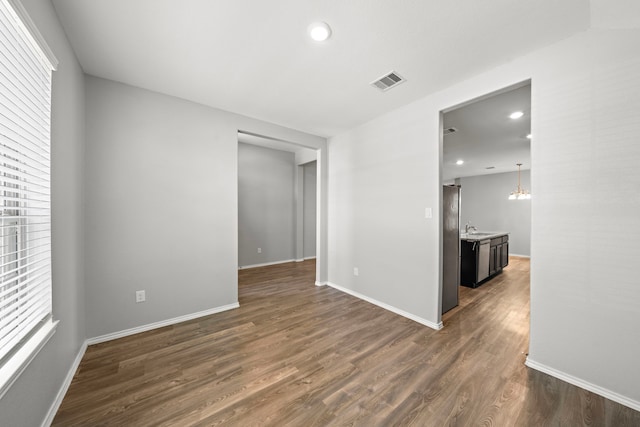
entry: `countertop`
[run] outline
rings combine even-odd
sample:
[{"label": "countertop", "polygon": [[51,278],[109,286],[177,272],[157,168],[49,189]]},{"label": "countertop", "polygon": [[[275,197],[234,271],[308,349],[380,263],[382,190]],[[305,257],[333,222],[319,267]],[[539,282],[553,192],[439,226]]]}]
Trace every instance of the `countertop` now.
[{"label": "countertop", "polygon": [[474,241],[478,241],[490,239],[507,235],[509,234],[509,232],[489,231],[477,231],[471,233],[465,234],[467,233],[461,233],[460,236],[461,240]]}]

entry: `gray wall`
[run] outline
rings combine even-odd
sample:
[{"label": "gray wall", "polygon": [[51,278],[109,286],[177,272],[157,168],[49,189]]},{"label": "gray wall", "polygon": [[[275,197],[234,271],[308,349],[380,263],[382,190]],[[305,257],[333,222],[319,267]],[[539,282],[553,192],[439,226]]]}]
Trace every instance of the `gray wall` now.
[{"label": "gray wall", "polygon": [[[640,373],[636,360],[640,350],[637,327],[640,322],[640,304],[635,267],[640,251],[633,229],[640,216],[640,196],[615,191],[623,181],[625,189],[640,187],[640,153],[636,135],[640,134],[640,103],[628,101],[640,98],[640,61],[628,53],[640,50],[640,28],[621,29],[594,28],[527,55],[403,107],[329,139],[329,282],[401,310],[436,327],[440,322],[441,164],[440,111],[531,78],[532,82],[532,164],[531,305],[530,347],[527,364],[640,409]],[[614,8],[604,8],[608,23],[617,16]],[[425,208],[432,208],[433,218],[425,219]],[[359,276],[353,275],[353,267],[359,267]]]},{"label": "gray wall", "polygon": [[84,80],[83,75],[50,2],[38,0],[22,0],[23,4],[59,61],[58,70],[53,73],[51,148],[52,210],[53,288],[53,317],[60,321],[55,334],[0,401],[0,424],[4,426],[21,427],[31,427],[40,425],[48,412],[85,338],[85,318],[83,264],[83,193],[84,171],[83,163],[84,149]]},{"label": "gray wall", "polygon": [[[84,75],[67,40],[50,1],[21,0],[60,62],[53,76],[52,111],[52,185],[53,317],[60,321],[54,335],[0,401],[0,424],[18,427],[39,426],[47,416],[86,338],[120,331],[222,305],[237,300],[237,166],[237,133],[239,129],[301,144],[321,151],[326,150],[326,139],[283,127],[120,84]],[[147,289],[147,303],[132,304],[135,289]],[[327,280],[325,264],[317,266],[320,280]],[[325,232],[320,243],[326,253]]]},{"label": "gray wall", "polygon": [[[237,302],[237,286],[235,242],[236,206],[236,136],[233,130],[217,127],[218,117],[203,106],[97,78],[87,77],[87,99],[86,260],[88,335],[94,337]],[[146,290],[146,303],[135,304],[135,290]],[[226,134],[233,134],[233,140],[225,141]]]},{"label": "gray wall", "polygon": [[[509,251],[511,255],[517,255],[530,256],[531,220],[531,200],[508,200],[508,195],[517,188],[518,172],[503,173],[461,178],[461,229],[468,221],[480,230],[493,231],[505,231],[510,233],[509,240]],[[521,171],[521,186],[531,192],[530,170]]]},{"label": "gray wall", "polygon": [[317,183],[316,179],[317,173],[317,162],[313,161],[304,165],[304,195],[303,208],[304,216],[303,220],[304,226],[304,258],[316,257],[316,200],[317,194],[316,187]]},{"label": "gray wall", "polygon": [[[87,328],[89,337],[95,337],[220,307],[237,302],[238,233],[238,154],[237,131],[241,130],[318,147],[322,146],[324,139],[160,94],[93,77],[87,76],[86,233]],[[147,290],[147,302],[135,304],[134,293],[140,289]]]},{"label": "gray wall", "polygon": [[[295,256],[295,205],[294,198],[296,165],[294,153],[238,143],[238,259],[239,267],[293,260]],[[261,247],[261,253],[256,252]]]}]

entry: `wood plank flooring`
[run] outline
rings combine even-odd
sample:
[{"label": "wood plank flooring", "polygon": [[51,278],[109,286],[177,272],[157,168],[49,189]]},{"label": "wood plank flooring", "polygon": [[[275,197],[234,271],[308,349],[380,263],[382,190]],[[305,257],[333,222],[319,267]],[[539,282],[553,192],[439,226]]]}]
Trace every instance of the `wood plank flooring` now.
[{"label": "wood plank flooring", "polygon": [[529,315],[529,260],[513,257],[504,272],[477,289],[461,288],[461,304],[443,317],[445,328],[438,332],[328,287],[314,287],[315,263],[308,261],[239,271],[240,308],[89,347],[52,425],[57,426],[330,426],[640,426],[640,413],[524,366],[528,343]]}]

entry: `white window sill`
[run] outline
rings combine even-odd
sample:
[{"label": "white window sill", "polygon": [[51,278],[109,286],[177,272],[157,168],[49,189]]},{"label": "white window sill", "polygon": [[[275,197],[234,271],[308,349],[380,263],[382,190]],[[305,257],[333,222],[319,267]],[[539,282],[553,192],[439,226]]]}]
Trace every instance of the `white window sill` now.
[{"label": "white window sill", "polygon": [[4,365],[0,367],[0,400],[11,386],[49,340],[55,332],[58,322],[49,320],[33,335],[29,341],[22,346],[19,351],[14,354]]}]

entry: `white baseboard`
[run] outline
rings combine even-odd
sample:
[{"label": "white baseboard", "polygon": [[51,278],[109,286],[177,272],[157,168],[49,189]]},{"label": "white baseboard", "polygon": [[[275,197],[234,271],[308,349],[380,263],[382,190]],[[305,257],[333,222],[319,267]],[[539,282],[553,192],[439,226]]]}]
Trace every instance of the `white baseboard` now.
[{"label": "white baseboard", "polygon": [[128,329],[87,339],[87,344],[92,345],[144,332],[162,327],[171,325],[194,319],[201,317],[210,315],[237,308],[239,307],[239,303],[237,302],[231,304],[181,316]]},{"label": "white baseboard", "polygon": [[369,297],[352,290],[342,287],[331,282],[327,282],[326,284],[331,287],[360,299],[361,299],[375,305],[399,315],[436,330],[440,330],[443,326],[443,322],[435,323],[392,306]]},{"label": "white baseboard", "polygon": [[315,256],[309,256],[311,257],[304,257],[303,260],[310,260],[318,258]]},{"label": "white baseboard", "polygon": [[256,264],[251,265],[239,266],[238,268],[239,270],[260,267],[287,263],[294,262],[298,262],[298,260],[294,259],[287,259],[289,260],[284,260],[272,262]]},{"label": "white baseboard", "polygon": [[88,345],[86,339],[81,346],[55,398],[42,424],[42,427],[49,427],[52,423],[55,416],[70,386],[74,376],[86,351]]},{"label": "white baseboard", "polygon": [[57,395],[48,412],[46,417],[42,423],[42,427],[47,427],[51,425],[56,414],[62,402],[85,353],[89,345],[96,344],[116,339],[162,327],[209,315],[218,313],[240,307],[238,302],[230,304],[170,319],[125,330],[88,339],[84,341],[61,386]]},{"label": "white baseboard", "polygon": [[530,259],[530,255],[523,255],[511,253],[509,254],[510,258],[511,256],[515,257],[524,258]]},{"label": "white baseboard", "polygon": [[303,258],[299,258],[301,259],[295,259],[295,262],[302,262],[306,259]]},{"label": "white baseboard", "polygon": [[315,284],[315,286],[323,286],[327,285],[327,282],[325,281],[316,281]]},{"label": "white baseboard", "polygon": [[525,364],[527,366],[538,371],[545,373],[566,382],[594,393],[640,412],[640,402],[639,402],[617,393],[568,374],[537,362],[527,357]]}]

